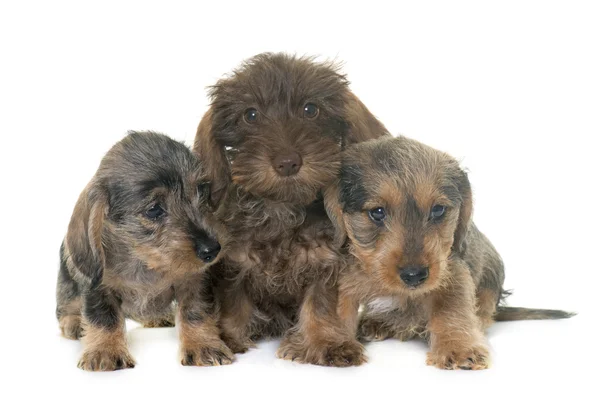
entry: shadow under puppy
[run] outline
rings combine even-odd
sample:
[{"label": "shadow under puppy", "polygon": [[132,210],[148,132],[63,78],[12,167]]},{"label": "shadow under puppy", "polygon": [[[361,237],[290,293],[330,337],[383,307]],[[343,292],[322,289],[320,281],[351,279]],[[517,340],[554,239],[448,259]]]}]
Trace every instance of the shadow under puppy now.
[{"label": "shadow under puppy", "polygon": [[344,330],[336,316],[336,278],[344,266],[344,258],[334,243],[334,229],[324,210],[322,190],[338,176],[341,151],[350,144],[378,137],[388,132],[349,89],[348,82],[335,65],[283,54],[260,54],[246,61],[229,76],[219,81],[210,91],[211,105],[199,126],[193,150],[203,159],[212,174],[214,198],[225,197],[218,214],[232,236],[228,252],[217,266],[210,269],[221,281],[218,288],[222,304],[220,322],[223,339],[234,352],[241,353],[254,345],[254,339],[286,335],[278,351],[279,357],[307,363],[344,366],[364,362],[362,346],[352,338],[341,334]]},{"label": "shadow under puppy", "polygon": [[483,330],[496,320],[568,318],[573,315],[562,311],[499,307],[503,296],[504,268],[501,258],[489,240],[480,232],[472,221],[472,196],[468,178],[455,159],[448,155],[411,139],[386,137],[378,140],[355,145],[344,153],[339,182],[326,191],[325,199],[328,212],[338,228],[340,244],[348,239],[347,247],[354,257],[357,270],[347,271],[339,281],[340,292],[338,311],[353,334],[357,331],[357,309],[361,303],[366,304],[357,335],[366,340],[379,340],[391,337],[406,340],[419,336],[429,340],[431,350],[428,354],[427,363],[445,369],[482,369],[488,367],[489,353]]},{"label": "shadow under puppy", "polygon": [[225,238],[222,226],[213,215],[209,187],[210,183],[200,162],[185,145],[160,134],[149,132],[133,132],[112,147],[102,160],[97,172],[80,196],[75,208],[60,252],[61,260],[57,288],[57,316],[63,336],[72,339],[82,339],[85,348],[78,367],[87,370],[111,370],[133,367],[134,361],[127,348],[125,333],[125,317],[130,318],[149,326],[168,326],[174,323],[174,300],[177,304],[177,320],[180,328],[181,362],[185,365],[212,365],[232,362],[233,354],[218,337],[216,311],[209,278],[202,275],[206,267],[216,261]]}]

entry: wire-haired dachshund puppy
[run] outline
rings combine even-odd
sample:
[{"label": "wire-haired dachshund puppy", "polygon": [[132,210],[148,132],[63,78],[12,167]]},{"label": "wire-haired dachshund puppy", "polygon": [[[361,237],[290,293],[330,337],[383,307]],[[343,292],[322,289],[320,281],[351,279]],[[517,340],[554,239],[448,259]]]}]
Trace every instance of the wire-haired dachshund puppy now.
[{"label": "wire-haired dachshund puppy", "polygon": [[185,365],[212,365],[232,362],[233,354],[218,337],[217,312],[209,278],[203,276],[204,270],[220,256],[221,242],[225,241],[224,229],[211,212],[214,206],[210,198],[210,181],[200,162],[185,145],[162,135],[150,132],[133,132],[110,149],[101,162],[98,171],[79,197],[60,251],[61,261],[57,287],[57,315],[63,336],[72,339],[82,338],[84,350],[78,366],[84,370],[104,371],[133,367],[134,361],[127,348],[125,336],[125,317],[130,318],[149,326],[168,326],[174,323],[174,300],[177,304],[177,320],[180,328],[181,362]]},{"label": "wire-haired dachshund puppy", "polygon": [[419,336],[429,340],[430,346],[427,363],[445,369],[482,369],[488,367],[489,354],[483,331],[495,320],[567,318],[573,314],[560,311],[502,307],[498,305],[506,293],[503,289],[504,269],[501,258],[490,242],[477,228],[471,219],[472,207],[471,187],[467,176],[455,158],[411,139],[387,137],[355,145],[344,153],[339,181],[325,192],[326,209],[338,228],[338,243],[345,242],[355,260],[355,270],[345,271],[339,282],[338,312],[354,335],[357,330],[357,310],[360,304],[366,304],[357,334],[365,340],[379,340],[393,337],[404,340]]},{"label": "wire-haired dachshund puppy", "polygon": [[386,129],[350,90],[345,76],[340,74],[336,65],[283,54],[260,54],[248,60],[210,89],[211,106],[199,125],[194,150],[208,166],[213,184],[213,198],[226,197],[218,214],[233,238],[228,253],[209,271],[224,279],[218,288],[222,303],[221,320],[222,338],[235,353],[246,352],[256,338],[285,336],[278,352],[279,357],[306,363],[344,366],[363,362],[362,346],[352,338],[341,335],[339,322],[335,315],[336,279],[345,264],[339,248],[333,245],[334,229],[324,210],[321,191],[337,177],[340,164],[340,154],[348,145],[387,134]]}]

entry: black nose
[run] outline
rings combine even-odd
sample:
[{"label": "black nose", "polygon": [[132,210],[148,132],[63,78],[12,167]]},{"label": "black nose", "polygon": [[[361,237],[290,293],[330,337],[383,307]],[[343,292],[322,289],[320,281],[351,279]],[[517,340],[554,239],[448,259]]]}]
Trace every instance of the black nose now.
[{"label": "black nose", "polygon": [[204,238],[204,239],[196,241],[196,253],[199,258],[205,262],[209,263],[215,260],[221,249],[221,245],[215,239],[211,238]]},{"label": "black nose", "polygon": [[273,167],[278,174],[282,176],[290,176],[296,174],[300,169],[302,165],[302,158],[298,153],[294,152],[287,153],[278,155],[274,158],[272,163]]},{"label": "black nose", "polygon": [[410,266],[406,267],[400,268],[398,270],[401,278],[407,286],[413,287],[417,286],[423,283],[427,278],[429,273],[427,267],[417,266]]}]

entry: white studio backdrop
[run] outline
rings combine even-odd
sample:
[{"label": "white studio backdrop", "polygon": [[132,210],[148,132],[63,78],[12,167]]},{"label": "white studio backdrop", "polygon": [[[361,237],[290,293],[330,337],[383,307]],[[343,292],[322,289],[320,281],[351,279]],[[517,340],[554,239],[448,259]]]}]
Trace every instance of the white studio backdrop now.
[{"label": "white studio backdrop", "polygon": [[[6,2],[0,3],[0,160],[4,224],[1,230],[2,311],[4,318],[1,346],[5,393],[0,399],[3,411],[45,407],[72,410],[194,408],[285,410],[442,408],[452,410],[499,409],[597,410],[598,400],[592,400],[592,381],[598,380],[597,342],[599,269],[596,261],[599,249],[597,141],[600,136],[600,12],[596,2],[507,1],[499,2],[299,2]],[[54,314],[54,292],[60,243],[78,195],[94,173],[103,154],[129,130],[155,130],[192,144],[197,125],[208,104],[205,89],[246,58],[268,50],[320,56],[341,61],[354,91],[393,133],[406,135],[451,153],[469,170],[475,196],[475,221],[501,252],[507,268],[506,286],[515,290],[509,304],[573,310],[580,315],[567,321],[494,324],[488,333],[493,351],[493,368],[482,372],[444,372],[425,366],[425,344],[386,341],[368,346],[369,365],[338,370],[289,363],[274,358],[277,342],[264,342],[229,368],[183,368],[177,364],[177,337],[174,329],[146,330],[129,323],[131,350],[138,363],[134,370],[100,374],[85,373],[76,368],[80,344],[60,338]]]}]

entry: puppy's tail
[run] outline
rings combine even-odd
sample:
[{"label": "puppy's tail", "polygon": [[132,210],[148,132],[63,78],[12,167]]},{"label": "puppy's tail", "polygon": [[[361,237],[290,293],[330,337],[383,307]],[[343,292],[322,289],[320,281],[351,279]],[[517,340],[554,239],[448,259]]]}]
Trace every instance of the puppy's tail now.
[{"label": "puppy's tail", "polygon": [[541,309],[535,309],[516,307],[499,306],[494,316],[495,321],[506,321],[529,320],[536,320],[559,319],[569,318],[576,315],[576,313],[559,310]]}]

